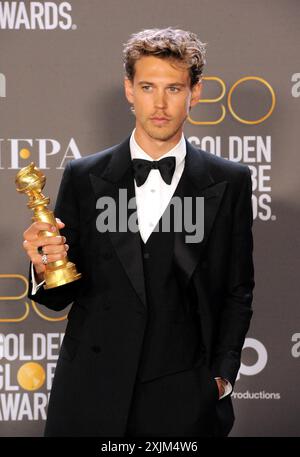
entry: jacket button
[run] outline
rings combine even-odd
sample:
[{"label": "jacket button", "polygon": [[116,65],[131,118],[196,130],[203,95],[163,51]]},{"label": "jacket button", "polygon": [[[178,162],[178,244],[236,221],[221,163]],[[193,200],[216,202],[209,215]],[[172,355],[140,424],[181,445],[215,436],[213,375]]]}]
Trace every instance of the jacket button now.
[{"label": "jacket button", "polygon": [[96,353],[100,353],[101,351],[101,347],[96,345],[92,346],[91,347],[92,351]]},{"label": "jacket button", "polygon": [[111,252],[107,251],[105,253],[104,251],[102,255],[103,259],[108,260],[112,258],[112,256]]}]

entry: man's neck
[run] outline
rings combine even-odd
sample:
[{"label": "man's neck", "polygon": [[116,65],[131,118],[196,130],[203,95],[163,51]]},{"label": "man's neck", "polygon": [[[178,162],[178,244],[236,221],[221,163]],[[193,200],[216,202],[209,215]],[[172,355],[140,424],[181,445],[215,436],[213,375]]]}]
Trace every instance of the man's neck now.
[{"label": "man's neck", "polygon": [[137,128],[134,134],[134,138],[136,142],[140,147],[144,151],[152,158],[156,161],[158,159],[176,146],[180,140],[182,135],[182,130],[178,131],[173,137],[165,141],[161,140],[156,140],[145,134],[141,134]]}]

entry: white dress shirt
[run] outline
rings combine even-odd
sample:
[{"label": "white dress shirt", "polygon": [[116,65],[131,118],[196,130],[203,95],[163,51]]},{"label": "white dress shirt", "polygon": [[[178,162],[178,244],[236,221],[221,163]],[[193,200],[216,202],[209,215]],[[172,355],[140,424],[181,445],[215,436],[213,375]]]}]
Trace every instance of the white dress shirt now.
[{"label": "white dress shirt", "polygon": [[[144,184],[138,187],[135,180],[135,191],[139,229],[142,240],[146,243],[148,239],[167,207],[174,193],[183,172],[186,152],[186,145],[184,135],[182,134],[180,141],[169,151],[159,158],[159,160],[166,157],[173,156],[176,158],[176,165],[171,184],[169,185],[163,180],[158,169],[151,169],[147,178]],[[146,153],[137,143],[134,136],[135,129],[130,137],[130,151],[132,159],[141,159],[153,161],[153,158]]]},{"label": "white dress shirt", "polygon": [[[137,211],[140,235],[145,244],[164,212],[175,191],[183,172],[186,153],[186,143],[183,133],[178,143],[169,151],[159,158],[160,159],[171,156],[176,157],[176,165],[171,184],[169,185],[163,180],[158,169],[151,169],[147,178],[144,184],[138,187],[134,180]],[[134,136],[135,128],[130,136],[130,153],[132,159],[136,159],[153,160],[137,143]],[[32,294],[33,296],[45,281],[37,284],[35,280],[34,269],[32,264],[31,274],[32,273]],[[232,389],[231,383],[226,380],[225,392],[220,399],[231,393]]]}]

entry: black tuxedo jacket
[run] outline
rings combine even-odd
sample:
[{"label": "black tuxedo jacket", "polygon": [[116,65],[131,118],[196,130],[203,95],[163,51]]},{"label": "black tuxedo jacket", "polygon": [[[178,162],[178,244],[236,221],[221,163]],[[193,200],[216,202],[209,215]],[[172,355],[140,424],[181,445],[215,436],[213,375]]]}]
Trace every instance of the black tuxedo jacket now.
[{"label": "black tuxedo jacket", "polygon": [[[29,297],[53,310],[61,310],[71,303],[66,330],[58,361],[50,398],[45,435],[69,435],[122,436],[125,430],[147,319],[147,307],[139,233],[120,231],[101,233],[96,229],[96,219],[101,211],[97,207],[98,197],[111,196],[118,203],[119,189],[127,189],[128,199],[135,196],[128,137],[123,143],[101,152],[69,162],[65,169],[59,191],[54,212],[66,225],[61,234],[65,235],[69,246],[68,257],[82,274],[82,280],[49,290],[40,289],[35,296],[31,294],[32,285],[30,280]],[[207,361],[212,377],[219,376],[229,379],[233,387],[240,365],[241,351],[252,314],[251,306],[254,277],[252,254],[252,185],[248,166],[231,162],[195,148],[187,141],[183,192],[184,196],[204,196],[204,237],[203,242],[186,244],[184,231],[175,233],[174,261],[182,287],[192,287],[195,301],[201,320],[201,330]],[[217,413],[224,435],[230,431],[234,418],[231,399],[229,395],[216,403]],[[168,374],[182,370],[175,362],[168,367]],[[170,324],[179,328],[174,314],[170,313]],[[151,379],[167,374],[163,371],[151,373]]]}]

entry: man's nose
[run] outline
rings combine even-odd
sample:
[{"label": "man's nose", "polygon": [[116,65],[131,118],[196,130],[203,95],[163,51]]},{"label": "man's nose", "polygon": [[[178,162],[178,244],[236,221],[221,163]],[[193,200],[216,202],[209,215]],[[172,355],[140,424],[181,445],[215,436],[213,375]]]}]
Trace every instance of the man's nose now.
[{"label": "man's nose", "polygon": [[164,91],[163,90],[161,91],[157,91],[154,102],[155,103],[155,107],[161,109],[165,108],[167,104],[166,95]]}]

